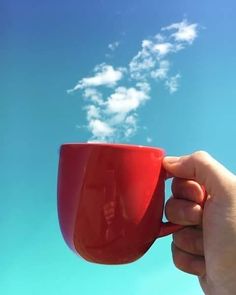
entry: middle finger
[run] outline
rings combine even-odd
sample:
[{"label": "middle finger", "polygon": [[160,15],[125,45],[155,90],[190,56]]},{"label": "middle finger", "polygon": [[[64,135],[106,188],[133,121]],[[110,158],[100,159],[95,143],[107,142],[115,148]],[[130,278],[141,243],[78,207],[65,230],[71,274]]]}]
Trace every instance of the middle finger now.
[{"label": "middle finger", "polygon": [[192,227],[187,227],[173,234],[173,241],[176,246],[180,249],[188,253],[196,255],[203,256],[204,255],[203,238],[203,234],[201,229],[200,228]]}]

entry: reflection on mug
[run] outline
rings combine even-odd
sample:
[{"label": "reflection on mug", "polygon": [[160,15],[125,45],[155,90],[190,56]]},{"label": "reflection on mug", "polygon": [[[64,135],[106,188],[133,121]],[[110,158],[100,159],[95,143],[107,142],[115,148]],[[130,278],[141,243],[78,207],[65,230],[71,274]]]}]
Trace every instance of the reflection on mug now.
[{"label": "reflection on mug", "polygon": [[115,201],[111,201],[106,203],[105,204],[103,208],[104,216],[104,217],[108,226],[111,225],[113,220],[114,220],[115,214]]}]

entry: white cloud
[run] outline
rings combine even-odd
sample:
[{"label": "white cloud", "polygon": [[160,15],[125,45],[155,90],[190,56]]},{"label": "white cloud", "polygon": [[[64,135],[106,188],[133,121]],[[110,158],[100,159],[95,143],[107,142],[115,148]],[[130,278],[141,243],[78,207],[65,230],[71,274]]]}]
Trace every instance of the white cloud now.
[{"label": "white cloud", "polygon": [[125,122],[125,130],[124,134],[125,138],[128,138],[132,136],[136,133],[137,127],[137,119],[135,114],[131,115],[130,115],[126,117]]},{"label": "white cloud", "polygon": [[158,33],[152,38],[148,39],[144,39],[141,44],[141,50],[133,58],[129,64],[129,69],[131,78],[137,80],[146,80],[149,78],[159,79],[163,79],[167,78],[167,73],[168,73],[170,64],[168,60],[168,56],[186,48],[187,45],[191,45],[196,38],[198,34],[198,24],[189,24],[186,20],[182,20],[184,21],[178,23],[174,23],[168,26],[161,28],[162,34]]},{"label": "white cloud", "polygon": [[120,138],[127,139],[127,140],[136,133],[138,127],[137,124],[137,109],[149,99],[149,91],[150,89],[148,84],[139,82],[136,87],[117,87],[109,97],[100,104],[96,101],[90,104],[85,107],[87,114],[88,128],[92,135],[90,140],[95,141],[115,141]]},{"label": "white cloud", "polygon": [[166,78],[170,67],[170,64],[168,60],[161,60],[159,64],[159,68],[156,69],[150,72],[151,77],[154,79],[161,79],[161,80]]},{"label": "white cloud", "polygon": [[91,88],[85,88],[84,91],[83,95],[84,97],[92,100],[92,102],[96,103],[100,105],[104,104],[103,103],[102,93],[100,93],[97,89]]},{"label": "white cloud", "polygon": [[169,53],[173,50],[173,45],[171,43],[167,42],[165,43],[160,43],[154,44],[152,50],[158,54],[160,56],[158,57],[163,57]]},{"label": "white cloud", "polygon": [[134,135],[136,130],[136,128],[132,128],[128,127],[128,129],[127,127],[124,133],[125,138],[128,138]]},{"label": "white cloud", "polygon": [[116,41],[114,42],[109,44],[108,47],[111,51],[114,51],[120,44],[120,42]]},{"label": "white cloud", "polygon": [[143,91],[137,89],[133,87],[126,89],[128,88],[122,87],[118,87],[112,95],[108,98],[107,103],[107,111],[110,113],[125,113],[125,114],[135,110],[145,101],[149,98],[148,94]]},{"label": "white cloud", "polygon": [[137,80],[145,80],[146,76],[147,76],[147,72],[151,69],[155,67],[156,62],[151,54],[146,51],[147,50],[142,50],[132,59],[129,65],[129,70],[131,78]]},{"label": "white cloud", "polygon": [[74,91],[87,88],[102,86],[112,87],[116,85],[118,81],[122,79],[124,72],[124,68],[122,68],[114,69],[112,65],[108,65],[103,63],[95,67],[94,71],[95,75],[91,77],[88,77],[81,79],[73,89],[68,90],[68,93],[74,92]]},{"label": "white cloud", "polygon": [[149,93],[151,89],[150,84],[144,81],[142,82],[138,82],[136,83],[136,87],[140,89],[142,91],[147,94]]},{"label": "white cloud", "polygon": [[147,49],[151,48],[153,43],[151,42],[153,41],[149,40],[146,39],[142,41],[142,49]]},{"label": "white cloud", "polygon": [[196,23],[190,24],[186,21],[188,20],[184,20],[181,22],[172,24],[166,27],[162,28],[162,31],[171,30],[176,30],[176,32],[172,33],[171,36],[172,37],[178,42],[186,42],[190,44],[194,43],[193,42],[196,38],[198,33],[197,30],[198,26]]},{"label": "white cloud", "polygon": [[92,135],[92,139],[98,140],[101,141],[107,141],[108,138],[112,137],[114,130],[112,127],[107,124],[107,122],[97,119],[91,119],[93,120],[89,121],[89,130],[91,131]]},{"label": "white cloud", "polygon": [[148,136],[146,139],[147,143],[151,143],[152,142],[152,138]]},{"label": "white cloud", "polygon": [[96,118],[100,118],[100,108],[93,105],[89,105],[85,108],[87,111],[87,119],[88,121],[92,120]]},{"label": "white cloud", "polygon": [[166,86],[170,93],[171,94],[172,94],[178,90],[179,86],[179,79],[181,78],[180,74],[176,74],[176,75],[169,78],[165,83]]},{"label": "white cloud", "polygon": [[[173,75],[172,71],[173,63],[172,57],[179,52],[192,44],[198,35],[198,24],[188,22],[185,20],[162,28],[161,31],[151,38],[145,38],[141,43],[140,50],[135,54],[126,67],[114,67],[113,65],[102,63],[96,66],[93,71],[94,75],[82,78],[68,93],[77,91],[81,91],[86,105],[84,108],[86,112],[87,123],[87,127],[91,134],[90,140],[95,141],[116,141],[127,140],[137,132],[138,128],[138,109],[150,99],[152,84],[158,81],[163,84],[170,94],[175,93],[179,87],[181,75],[179,74]],[[120,43],[117,41],[108,45],[109,50],[113,53]],[[147,143],[152,143],[152,138],[148,136],[146,139]]]},{"label": "white cloud", "polygon": [[137,120],[136,119],[134,115],[129,115],[128,117],[127,115],[125,122],[130,125],[134,126],[135,125]]},{"label": "white cloud", "polygon": [[155,35],[154,38],[159,42],[164,42],[165,40],[165,36],[159,33]]}]

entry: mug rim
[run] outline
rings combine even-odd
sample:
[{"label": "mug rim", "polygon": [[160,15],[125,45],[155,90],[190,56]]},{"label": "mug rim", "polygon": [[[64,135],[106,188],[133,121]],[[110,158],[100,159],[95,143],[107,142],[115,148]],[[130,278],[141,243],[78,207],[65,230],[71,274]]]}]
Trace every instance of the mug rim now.
[{"label": "mug rim", "polygon": [[86,146],[90,147],[95,146],[100,147],[98,146],[107,147],[122,149],[138,149],[154,151],[158,151],[162,153],[163,155],[164,156],[166,152],[165,151],[163,148],[159,147],[142,145],[131,144],[117,143],[98,142],[67,142],[69,143],[65,143],[61,144],[61,147],[78,146]]}]

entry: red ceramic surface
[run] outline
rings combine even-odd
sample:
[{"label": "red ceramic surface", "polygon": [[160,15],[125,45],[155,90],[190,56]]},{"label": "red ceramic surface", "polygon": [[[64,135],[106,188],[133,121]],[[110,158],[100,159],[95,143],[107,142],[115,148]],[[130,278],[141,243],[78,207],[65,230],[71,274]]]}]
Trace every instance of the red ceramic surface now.
[{"label": "red ceramic surface", "polygon": [[164,190],[165,174],[162,167],[164,153],[163,149],[128,145],[102,144],[89,143],[91,144],[65,144],[61,146],[58,179],[58,213],[61,230],[65,240],[69,247],[88,261],[106,264],[119,264],[131,262],[141,257],[149,248],[157,237],[167,235],[180,228],[180,226],[162,222],[164,199]]}]

